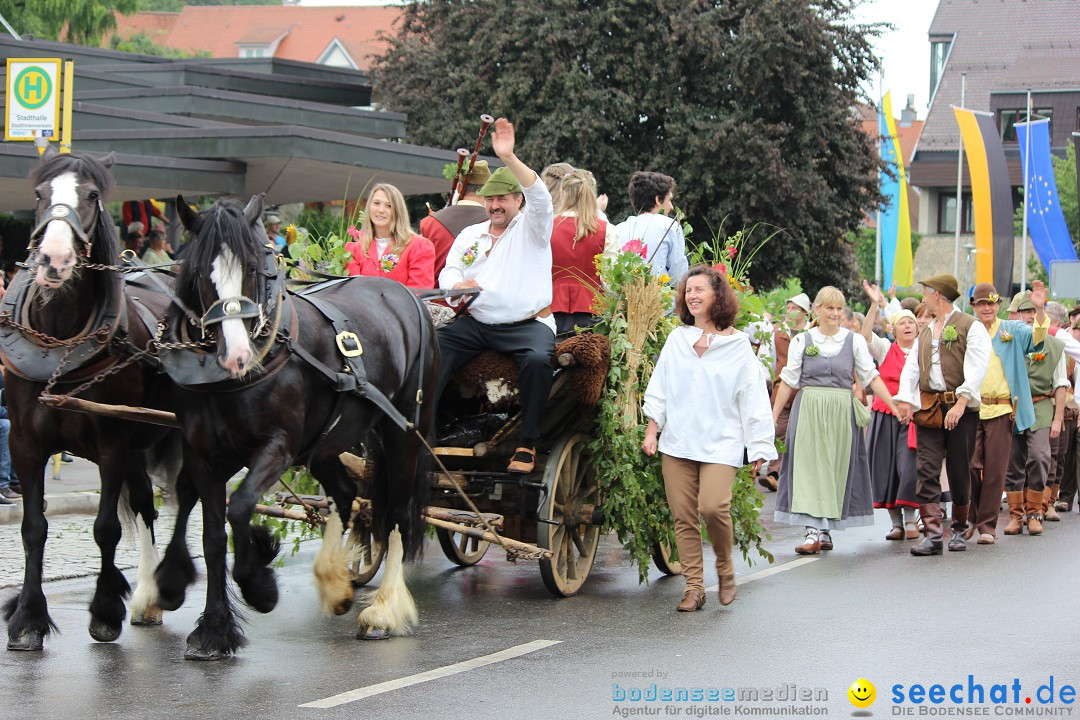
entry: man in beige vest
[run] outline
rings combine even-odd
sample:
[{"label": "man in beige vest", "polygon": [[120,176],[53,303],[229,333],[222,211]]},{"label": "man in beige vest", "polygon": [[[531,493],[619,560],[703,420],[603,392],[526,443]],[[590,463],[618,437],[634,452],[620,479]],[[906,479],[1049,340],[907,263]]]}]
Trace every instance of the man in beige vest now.
[{"label": "man in beige vest", "polygon": [[[959,295],[957,280],[952,275],[939,275],[921,281],[924,302],[932,317],[931,323],[921,330],[905,363],[896,397],[901,421],[915,420],[920,427],[917,432],[917,497],[924,526],[924,540],[910,551],[915,556],[940,555],[943,548],[940,469],[944,460],[953,501],[951,551],[967,549],[962,534],[967,525],[970,496],[970,464],[974,454],[981,386],[992,350],[990,338],[985,327],[971,316],[963,314],[954,304]],[[913,418],[920,408],[928,417]]]}]

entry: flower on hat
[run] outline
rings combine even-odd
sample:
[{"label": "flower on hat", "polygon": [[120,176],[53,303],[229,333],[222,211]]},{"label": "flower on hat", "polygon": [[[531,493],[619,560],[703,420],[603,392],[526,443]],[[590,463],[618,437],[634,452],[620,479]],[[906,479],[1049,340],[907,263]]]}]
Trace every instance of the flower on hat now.
[{"label": "flower on hat", "polygon": [[640,255],[643,259],[647,259],[647,246],[639,239],[632,239],[623,245],[620,252],[630,252]]},{"label": "flower on hat", "polygon": [[669,274],[665,273],[660,275],[658,279],[660,283],[666,284],[670,283],[672,278]]},{"label": "flower on hat", "polygon": [[391,252],[381,257],[380,262],[380,267],[383,272],[388,273],[392,271],[399,263],[399,257]]},{"label": "flower on hat", "polygon": [[726,266],[722,263],[718,263],[712,266],[712,268],[714,271],[722,275],[727,275],[727,270]]},{"label": "flower on hat", "polygon": [[728,248],[729,259],[730,258],[734,259],[738,252],[737,248],[733,246],[732,246]]},{"label": "flower on hat", "polygon": [[1000,302],[1000,295],[995,292],[993,292],[988,295],[987,299],[991,304],[996,304]]},{"label": "flower on hat", "polygon": [[941,338],[947,345],[947,346],[951,348],[951,344],[957,340],[958,334],[955,326],[951,325],[947,325],[943,330]]}]

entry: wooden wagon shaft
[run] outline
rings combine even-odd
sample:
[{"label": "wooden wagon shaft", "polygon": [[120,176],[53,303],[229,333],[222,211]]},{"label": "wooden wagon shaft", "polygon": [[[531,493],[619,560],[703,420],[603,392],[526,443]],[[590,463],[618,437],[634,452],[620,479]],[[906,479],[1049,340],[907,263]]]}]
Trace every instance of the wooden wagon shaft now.
[{"label": "wooden wagon shaft", "polygon": [[[467,523],[479,522],[475,514],[469,511],[429,506],[424,509],[423,515],[448,522],[461,523]],[[301,495],[302,502],[318,509],[327,509],[330,501],[326,498]],[[482,513],[482,517],[488,524],[498,528],[503,526],[505,519],[502,514],[494,513]],[[275,495],[276,502],[293,506],[301,505],[294,495],[280,492]],[[363,498],[356,498],[353,503],[353,512],[357,512],[363,509],[370,508],[370,500]]]},{"label": "wooden wagon shaft", "polygon": [[38,400],[43,404],[49,407],[73,411],[106,416],[121,419],[176,428],[181,427],[174,413],[146,408],[105,404],[80,399],[54,395],[42,395]]},{"label": "wooden wagon shaft", "polygon": [[501,542],[507,549],[547,558],[552,556],[552,552],[530,544],[499,536],[476,527],[471,527],[441,520],[427,516],[426,522],[430,525],[464,535],[474,539],[486,541],[497,545]]}]

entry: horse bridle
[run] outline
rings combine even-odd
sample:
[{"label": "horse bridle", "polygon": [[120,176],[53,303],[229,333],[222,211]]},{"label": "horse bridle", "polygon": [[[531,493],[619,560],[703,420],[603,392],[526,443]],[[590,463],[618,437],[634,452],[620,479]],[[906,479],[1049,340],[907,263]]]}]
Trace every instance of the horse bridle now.
[{"label": "horse bridle", "polygon": [[[48,224],[57,220],[67,223],[74,233],[83,249],[82,257],[88,259],[94,246],[90,236],[83,227],[77,211],[73,206],[65,203],[54,203],[46,209],[41,220],[31,233],[28,251],[31,255],[36,254],[38,246],[46,231]],[[91,228],[95,226],[101,214],[105,212],[100,197],[99,197]]]},{"label": "horse bridle", "polygon": [[[242,295],[221,298],[212,303],[202,315],[199,322],[200,329],[204,339],[210,326],[232,319],[244,319],[259,318],[249,333],[249,337],[254,340],[261,334],[269,319],[273,305],[281,302],[284,283],[284,265],[278,272],[274,272],[276,265],[275,253],[271,251],[264,254],[265,260],[258,274],[260,279],[255,290],[260,299],[258,302]],[[269,278],[277,278],[272,284]]]}]

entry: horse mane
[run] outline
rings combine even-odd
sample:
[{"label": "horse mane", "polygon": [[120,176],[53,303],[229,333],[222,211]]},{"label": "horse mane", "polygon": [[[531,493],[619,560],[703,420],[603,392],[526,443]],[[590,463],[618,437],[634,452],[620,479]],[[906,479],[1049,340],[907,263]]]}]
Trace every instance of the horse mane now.
[{"label": "horse mane", "polygon": [[199,213],[190,229],[190,237],[178,277],[176,291],[181,300],[191,308],[201,307],[202,302],[199,295],[199,283],[202,278],[209,278],[214,260],[220,253],[223,244],[232,251],[245,269],[256,260],[256,252],[259,242],[245,216],[243,206],[233,200],[218,200],[212,207]]},{"label": "horse mane", "polygon": [[39,163],[28,176],[32,187],[48,182],[65,173],[72,172],[82,181],[89,180],[98,188],[101,196],[102,211],[98,213],[98,220],[94,230],[94,242],[90,260],[96,263],[115,265],[119,263],[119,242],[113,222],[104,208],[104,204],[115,187],[115,181],[109,168],[97,159],[88,155],[57,154]]}]

